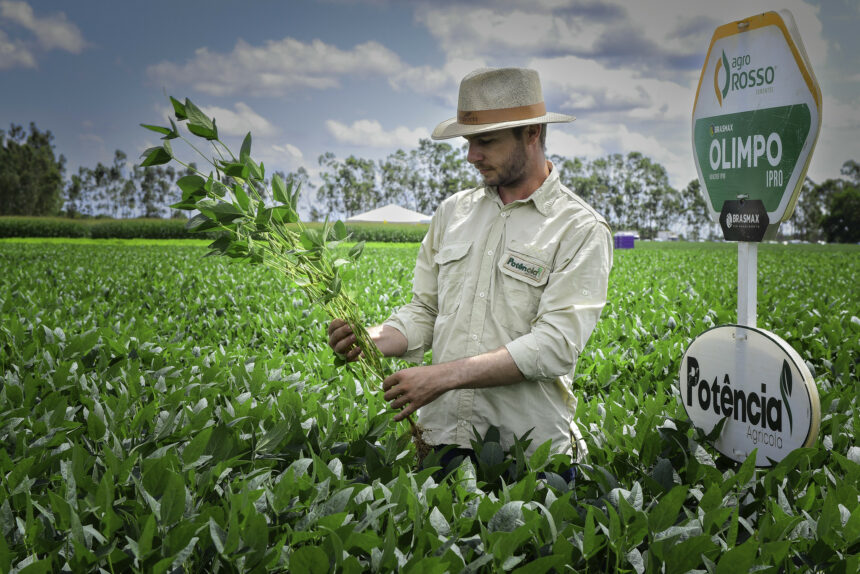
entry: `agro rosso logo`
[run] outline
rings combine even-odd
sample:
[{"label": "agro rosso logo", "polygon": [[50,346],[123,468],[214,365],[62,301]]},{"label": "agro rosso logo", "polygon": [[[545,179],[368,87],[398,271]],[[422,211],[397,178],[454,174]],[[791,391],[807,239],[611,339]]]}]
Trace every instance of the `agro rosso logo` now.
[{"label": "agro rosso logo", "polygon": [[751,55],[745,54],[729,59],[723,50],[722,56],[716,63],[714,75],[714,89],[718,103],[722,107],[724,101],[731,92],[755,87],[770,86],[775,80],[775,68],[771,66],[751,68]]}]

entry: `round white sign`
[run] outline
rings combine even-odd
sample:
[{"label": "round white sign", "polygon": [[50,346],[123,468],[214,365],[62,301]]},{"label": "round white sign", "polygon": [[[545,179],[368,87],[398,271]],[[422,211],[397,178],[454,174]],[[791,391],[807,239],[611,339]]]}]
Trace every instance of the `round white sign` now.
[{"label": "round white sign", "polygon": [[756,466],[767,466],[781,460],[796,448],[811,446],[816,440],[820,423],[820,404],[817,390],[811,373],[797,352],[780,337],[768,331],[740,325],[724,325],[706,331],[693,340],[682,359],[680,377],[680,400],[694,425],[709,433],[720,420],[727,419],[713,446],[723,454],[739,462],[743,461],[757,448]]}]

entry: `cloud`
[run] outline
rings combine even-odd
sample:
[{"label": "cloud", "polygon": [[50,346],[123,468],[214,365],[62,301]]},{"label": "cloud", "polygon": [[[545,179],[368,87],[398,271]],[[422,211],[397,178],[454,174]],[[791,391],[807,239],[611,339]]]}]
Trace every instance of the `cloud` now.
[{"label": "cloud", "polygon": [[455,59],[446,62],[441,68],[426,66],[407,68],[389,77],[389,85],[396,90],[409,90],[429,97],[447,108],[456,109],[460,80],[468,73],[475,69],[487,66],[486,61],[479,59]]},{"label": "cloud", "polygon": [[201,106],[201,110],[207,115],[215,118],[219,132],[226,135],[244,137],[249,130],[255,137],[267,137],[277,133],[277,129],[267,120],[254,111],[251,107],[241,101],[234,104],[234,110],[213,106],[205,107]]},{"label": "cloud", "polygon": [[299,89],[325,90],[338,87],[343,76],[390,76],[402,70],[403,64],[394,52],[374,41],[358,44],[350,50],[344,50],[317,39],[307,43],[288,37],[277,41],[268,41],[261,46],[254,46],[239,38],[231,53],[217,53],[203,47],[196,50],[194,57],[181,64],[162,62],[148,68],[148,74],[155,80],[169,83],[190,85],[201,92],[217,96],[225,96],[241,93],[256,96],[281,96]]},{"label": "cloud", "polygon": [[85,145],[91,145],[95,144],[100,145],[104,144],[104,141],[102,137],[96,134],[92,133],[83,133],[78,135],[78,138],[81,143]]},{"label": "cloud", "polygon": [[33,33],[41,47],[45,50],[59,49],[75,54],[79,54],[86,48],[86,43],[80,30],[74,23],[69,22],[65,14],[61,12],[38,18],[30,5],[26,2],[3,0],[0,3],[0,18],[13,22]]},{"label": "cloud", "polygon": [[827,47],[817,9],[800,0],[757,2],[752,8],[746,0],[726,0],[708,5],[707,15],[690,15],[688,8],[681,9],[677,0],[657,0],[646,2],[616,2],[580,2],[575,3],[547,1],[525,7],[519,2],[425,3],[416,10],[416,21],[429,31],[449,58],[506,58],[515,60],[576,56],[595,60],[611,67],[627,70],[635,76],[652,76],[674,79],[675,74],[700,69],[708,43],[716,26],[767,10],[790,9],[798,21],[803,23],[801,31],[814,65],[826,59]]},{"label": "cloud", "polygon": [[284,145],[280,145],[274,144],[271,147],[273,151],[279,154],[287,156],[301,160],[304,156],[300,149],[293,145],[289,143],[285,143]]},{"label": "cloud", "polygon": [[592,119],[601,115],[611,115],[614,121],[620,112],[634,118],[681,120],[688,117],[692,103],[689,89],[694,89],[696,74],[688,73],[689,87],[685,88],[672,81],[650,78],[635,77],[625,70],[613,69],[593,60],[571,56],[560,58],[533,60],[527,63],[541,74],[544,94],[549,108],[586,116]]},{"label": "cloud", "polygon": [[37,66],[35,57],[21,42],[9,39],[3,30],[0,30],[0,70],[16,68],[34,68]]},{"label": "cloud", "polygon": [[[591,160],[617,153],[625,155],[631,152],[641,152],[665,168],[671,184],[677,188],[683,188],[688,182],[696,177],[689,140],[686,131],[679,132],[673,137],[664,138],[637,127],[632,129],[623,123],[615,122],[585,123],[578,125],[579,121],[563,128],[550,127],[547,136],[547,152],[551,155],[558,155],[569,158],[578,157]],[[675,145],[680,137],[685,145],[679,146]]]},{"label": "cloud", "polygon": [[359,120],[349,125],[333,120],[328,120],[325,127],[338,143],[367,147],[390,148],[405,147],[409,148],[417,146],[420,139],[429,137],[429,131],[425,128],[418,128],[413,130],[400,126],[391,131],[386,132],[377,120]]}]

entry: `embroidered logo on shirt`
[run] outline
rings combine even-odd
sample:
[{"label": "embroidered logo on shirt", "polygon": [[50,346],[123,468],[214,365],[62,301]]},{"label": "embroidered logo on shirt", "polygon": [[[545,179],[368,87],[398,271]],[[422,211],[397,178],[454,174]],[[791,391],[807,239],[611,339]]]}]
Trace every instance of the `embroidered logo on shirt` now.
[{"label": "embroidered logo on shirt", "polygon": [[502,266],[515,273],[536,281],[541,279],[545,270],[545,267],[534,264],[509,253],[505,255],[506,259]]}]

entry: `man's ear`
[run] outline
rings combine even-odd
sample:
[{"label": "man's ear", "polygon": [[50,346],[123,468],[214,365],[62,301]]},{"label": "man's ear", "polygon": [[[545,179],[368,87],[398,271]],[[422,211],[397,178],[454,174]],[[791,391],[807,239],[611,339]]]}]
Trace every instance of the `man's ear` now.
[{"label": "man's ear", "polygon": [[542,128],[541,124],[532,124],[527,126],[526,127],[525,135],[526,137],[526,142],[529,146],[535,143],[539,140]]}]

